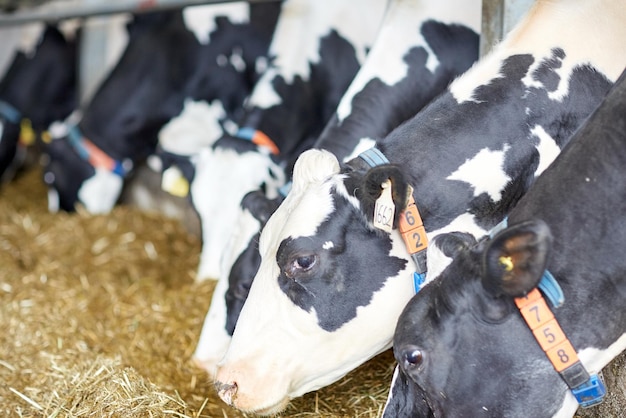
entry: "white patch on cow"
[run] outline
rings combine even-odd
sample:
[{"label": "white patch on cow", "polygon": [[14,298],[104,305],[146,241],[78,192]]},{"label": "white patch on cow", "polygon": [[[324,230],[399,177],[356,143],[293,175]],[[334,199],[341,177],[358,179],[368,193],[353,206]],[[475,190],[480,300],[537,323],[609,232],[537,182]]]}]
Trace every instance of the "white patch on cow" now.
[{"label": "white patch on cow", "polygon": [[225,295],[229,285],[228,276],[219,280],[214,289],[208,312],[207,312],[195,351],[193,355],[193,361],[199,366],[206,370],[210,377],[214,377],[217,369],[217,365],[226,352],[230,343],[231,337],[225,330],[226,316],[226,310]]},{"label": "white patch on cow", "polygon": [[[562,48],[567,53],[560,66],[554,70],[560,77],[558,88],[549,94],[550,99],[560,101],[568,92],[571,73],[575,67],[589,63],[612,80],[616,80],[622,72],[626,61],[626,49],[607,47],[615,44],[617,39],[626,39],[626,9],[618,2],[603,3],[603,7],[599,8],[590,3],[561,2],[536,2],[529,12],[501,43],[470,70],[453,83],[450,88],[454,96],[459,102],[472,99],[476,87],[487,84],[498,75],[500,64],[503,59],[514,54],[532,54],[535,58],[535,63],[530,69],[536,68],[537,61],[552,57],[552,49],[556,47]],[[524,79],[527,85],[538,86],[542,84],[528,76]],[[579,28],[591,26],[599,29],[590,37],[588,32]],[[555,31],[554,27],[559,27],[559,31]]]},{"label": "white patch on cow", "polygon": [[[453,173],[447,177],[447,180],[458,180],[470,184],[474,189],[474,196],[478,196],[483,193],[487,193],[494,202],[498,202],[501,198],[501,192],[511,179],[504,170],[504,164],[506,153],[511,146],[505,144],[502,151],[494,151],[487,148],[482,149],[472,158],[467,160]],[[484,167],[493,167],[493,169],[488,170]],[[499,168],[500,172],[496,173]]]},{"label": "white patch on cow", "polygon": [[[51,187],[49,187],[47,191],[48,203],[48,211],[51,213],[58,213],[60,209],[60,197],[58,192],[55,188]],[[52,174],[50,173],[46,173],[46,175]]]},{"label": "white patch on cow", "polygon": [[227,116],[220,100],[214,100],[210,105],[205,101],[198,101],[186,100],[184,107],[180,115],[172,119],[163,127],[159,133],[159,143],[164,150],[168,152],[180,155],[189,156],[198,153],[203,147],[210,146],[224,134],[219,121]]},{"label": "white patch on cow", "polygon": [[536,148],[539,155],[539,163],[535,173],[535,177],[538,177],[554,160],[560,152],[560,148],[556,142],[540,125],[537,125],[529,132],[533,135],[539,138],[539,143]]},{"label": "white patch on cow", "polygon": [[216,62],[218,66],[223,67],[225,67],[228,63],[229,61],[225,54],[219,54],[216,58]]},{"label": "white patch on cow", "polygon": [[322,247],[323,249],[328,250],[334,248],[334,243],[332,241],[328,241],[324,243]]},{"label": "white patch on cow", "polygon": [[105,169],[95,168],[95,175],[84,181],[81,186],[78,192],[78,197],[80,201],[85,207],[88,212],[94,214],[104,214],[111,211],[121,193],[123,182],[122,177]]},{"label": "white patch on cow", "polygon": [[267,154],[260,152],[249,152],[241,154],[229,149],[204,147],[197,156],[195,176],[191,186],[192,200],[201,220],[203,244],[197,278],[201,280],[209,278],[217,279],[219,276],[222,257],[233,228],[236,224],[239,204],[246,193],[260,188],[262,184],[266,184],[266,192],[269,198],[277,197],[278,189],[285,182],[283,170],[275,164]]},{"label": "white patch on cow", "polygon": [[361,0],[359,7],[355,9],[352,0],[319,0],[314,2],[303,0],[290,0],[283,4],[272,42],[269,49],[269,55],[275,59],[255,87],[249,101],[251,105],[261,108],[268,108],[281,103],[280,96],[274,91],[271,81],[278,76],[282,76],[287,83],[292,84],[296,76],[309,81],[311,65],[320,62],[320,39],[330,34],[332,29],[354,46],[358,61],[363,63],[369,46],[373,43],[384,12],[386,1],[378,0]]},{"label": "white patch on cow", "polygon": [[473,29],[476,33],[480,33],[481,13],[481,2],[477,0],[466,1],[460,0],[454,6],[447,2],[391,2],[374,46],[367,57],[367,63],[373,62],[378,65],[365,65],[351,84],[339,105],[337,111],[338,121],[342,121],[351,113],[351,103],[353,98],[370,80],[377,78],[389,85],[393,85],[405,78],[408,67],[403,59],[405,54],[412,48],[421,47],[425,49],[428,54],[426,68],[434,73],[439,65],[439,60],[426,41],[421,33],[421,26],[425,21],[432,20],[448,24],[459,24]]},{"label": "white patch on cow", "polygon": [[255,235],[261,228],[259,221],[247,210],[239,209],[236,225],[225,249],[219,279],[214,291],[211,304],[207,313],[197,347],[193,357],[195,362],[207,371],[210,376],[214,376],[218,363],[222,358],[226,351],[230,342],[230,337],[225,330],[227,314],[224,297],[229,285],[229,277],[231,269],[238,257],[245,251]]},{"label": "white patch on cow", "polygon": [[238,124],[234,122],[234,121],[230,119],[227,119],[222,122],[223,124],[223,128],[225,132],[232,136],[236,136],[237,131],[238,133],[239,128]]},{"label": "white patch on cow", "polygon": [[239,48],[234,48],[231,54],[230,61],[231,65],[235,68],[236,71],[240,72],[244,72],[246,69],[246,64],[242,56],[243,51]]},{"label": "white patch on cow", "polygon": [[23,31],[22,29],[19,45],[19,50],[23,53],[28,57],[32,57],[35,53],[37,46],[41,42],[45,27],[44,23],[40,22],[34,23],[29,23],[23,26]]},{"label": "white patch on cow", "polygon": [[187,7],[183,9],[183,16],[186,27],[193,32],[200,43],[205,44],[209,44],[211,33],[217,29],[216,21],[216,17],[221,16],[227,17],[231,23],[245,23],[249,22],[249,7],[247,2],[234,2],[218,4],[212,4]]},{"label": "white patch on cow", "polygon": [[375,146],[376,144],[376,140],[368,137],[364,138],[361,138],[351,153],[342,160],[345,163],[356,157],[363,152]]},{"label": "white patch on cow", "polygon": [[445,270],[452,261],[452,259],[444,254],[439,248],[436,244],[436,241],[433,241],[429,236],[430,243],[427,249],[427,273],[425,283],[428,283],[439,276],[443,270]]},{"label": "white patch on cow", "polygon": [[23,29],[22,25],[12,26],[0,27],[0,39],[2,39],[2,48],[0,48],[0,79],[4,78],[6,72],[14,60],[15,54],[19,47],[21,40],[21,34],[24,29]]},{"label": "white patch on cow", "polygon": [[152,171],[156,173],[160,173],[163,169],[163,163],[160,157],[154,154],[152,154],[148,156],[146,160],[146,164]]},{"label": "white patch on cow", "polygon": [[626,349],[626,334],[623,334],[612,344],[606,350],[601,350],[591,347],[580,350],[578,354],[581,361],[589,373],[599,373],[610,361],[616,357]]},{"label": "white patch on cow", "polygon": [[258,74],[263,74],[267,69],[269,65],[267,58],[263,56],[259,56],[255,61],[255,72]]},{"label": "white patch on cow", "polygon": [[[393,373],[390,388],[394,388],[400,372],[399,366],[397,365],[396,365]],[[393,398],[393,390],[389,390],[387,399],[384,406],[383,410],[383,414],[380,416],[385,416],[384,412]]]}]

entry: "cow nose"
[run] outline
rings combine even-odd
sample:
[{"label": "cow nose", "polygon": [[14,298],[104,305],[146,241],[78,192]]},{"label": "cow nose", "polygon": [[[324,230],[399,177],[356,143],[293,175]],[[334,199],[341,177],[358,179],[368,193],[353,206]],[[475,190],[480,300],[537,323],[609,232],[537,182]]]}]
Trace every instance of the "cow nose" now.
[{"label": "cow nose", "polygon": [[218,393],[218,396],[227,404],[232,406],[234,398],[236,395],[238,387],[236,382],[228,383],[224,383],[217,381],[215,383],[215,387]]}]

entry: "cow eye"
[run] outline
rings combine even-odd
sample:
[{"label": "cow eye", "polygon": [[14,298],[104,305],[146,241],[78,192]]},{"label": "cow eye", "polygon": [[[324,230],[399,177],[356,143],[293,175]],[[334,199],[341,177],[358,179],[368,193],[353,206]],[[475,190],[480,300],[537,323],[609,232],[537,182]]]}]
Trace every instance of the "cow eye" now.
[{"label": "cow eye", "polygon": [[290,278],[295,278],[299,274],[307,272],[313,268],[317,262],[317,256],[314,254],[309,254],[296,257],[290,263],[285,270],[285,274]]},{"label": "cow eye", "polygon": [[316,261],[316,257],[313,255],[306,255],[308,256],[304,256],[298,257],[295,261],[295,262],[298,268],[304,270],[304,271],[308,270],[313,267]]},{"label": "cow eye", "polygon": [[409,348],[404,351],[403,356],[405,367],[408,369],[417,367],[422,364],[424,357],[422,351],[414,347],[413,348]]}]

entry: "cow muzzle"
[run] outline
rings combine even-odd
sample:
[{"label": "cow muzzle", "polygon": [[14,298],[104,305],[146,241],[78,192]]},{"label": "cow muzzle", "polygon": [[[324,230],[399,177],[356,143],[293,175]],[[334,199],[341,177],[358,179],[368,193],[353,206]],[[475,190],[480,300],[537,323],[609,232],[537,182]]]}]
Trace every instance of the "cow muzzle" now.
[{"label": "cow muzzle", "polygon": [[285,390],[280,390],[282,385],[277,381],[281,378],[276,379],[271,377],[260,379],[250,379],[249,369],[244,373],[238,371],[228,372],[219,367],[214,385],[219,397],[230,406],[238,409],[245,413],[251,413],[264,416],[277,414],[285,409],[290,400]]}]

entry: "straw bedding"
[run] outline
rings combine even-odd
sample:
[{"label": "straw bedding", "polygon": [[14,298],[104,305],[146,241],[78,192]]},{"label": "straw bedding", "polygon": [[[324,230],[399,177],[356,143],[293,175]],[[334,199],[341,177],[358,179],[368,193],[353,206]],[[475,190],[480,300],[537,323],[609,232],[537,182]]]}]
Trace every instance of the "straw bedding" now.
[{"label": "straw bedding", "polygon": [[[79,211],[74,214],[49,214],[46,209],[46,192],[41,182],[39,169],[34,166],[0,190],[0,416],[28,417],[239,417],[243,415],[225,405],[216,397],[211,383],[205,374],[189,362],[209,303],[214,282],[195,283],[193,279],[200,250],[198,235],[188,233],[179,221],[127,206],[119,206],[106,216],[95,216]],[[283,417],[358,417],[371,418],[379,416],[385,401],[394,363],[389,350],[375,358],[333,385],[293,401]],[[598,409],[581,412],[580,417],[617,417],[624,413],[625,385],[621,375],[624,361],[622,356],[607,367],[606,376],[610,394],[607,402]]]}]

